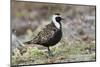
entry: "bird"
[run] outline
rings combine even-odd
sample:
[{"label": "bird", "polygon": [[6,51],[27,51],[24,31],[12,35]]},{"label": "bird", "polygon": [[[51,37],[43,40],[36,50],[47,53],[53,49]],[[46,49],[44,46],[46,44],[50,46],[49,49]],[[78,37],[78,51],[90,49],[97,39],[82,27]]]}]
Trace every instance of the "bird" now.
[{"label": "bird", "polygon": [[52,18],[51,23],[45,26],[33,39],[24,43],[25,44],[36,44],[41,45],[45,47],[47,47],[49,56],[53,56],[53,55],[50,50],[50,47],[55,45],[61,40],[62,36],[62,27],[61,20],[65,20],[61,17],[60,13],[56,13],[52,15]]}]

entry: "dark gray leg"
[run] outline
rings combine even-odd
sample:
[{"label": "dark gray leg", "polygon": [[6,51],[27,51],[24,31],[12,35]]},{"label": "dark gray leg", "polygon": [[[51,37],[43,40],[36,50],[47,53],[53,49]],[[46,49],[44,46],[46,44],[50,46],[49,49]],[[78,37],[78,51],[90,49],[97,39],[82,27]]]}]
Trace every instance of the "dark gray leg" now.
[{"label": "dark gray leg", "polygon": [[48,48],[48,52],[49,56],[51,56],[52,58],[53,54],[51,52],[49,46]]}]

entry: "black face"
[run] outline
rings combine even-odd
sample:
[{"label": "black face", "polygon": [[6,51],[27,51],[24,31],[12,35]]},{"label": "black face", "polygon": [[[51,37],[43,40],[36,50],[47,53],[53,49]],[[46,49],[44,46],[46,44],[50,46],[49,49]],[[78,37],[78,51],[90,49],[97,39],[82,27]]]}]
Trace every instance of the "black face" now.
[{"label": "black face", "polygon": [[57,17],[55,18],[57,22],[59,22],[63,19],[61,17]]}]

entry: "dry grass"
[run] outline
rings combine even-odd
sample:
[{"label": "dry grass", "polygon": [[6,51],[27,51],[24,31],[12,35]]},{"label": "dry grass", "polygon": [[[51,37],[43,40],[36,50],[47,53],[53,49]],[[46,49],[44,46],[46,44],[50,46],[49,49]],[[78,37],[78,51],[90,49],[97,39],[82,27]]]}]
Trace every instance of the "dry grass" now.
[{"label": "dry grass", "polygon": [[22,55],[19,55],[21,54],[16,52],[16,55],[12,56],[12,63],[15,65],[21,65],[26,64],[24,65],[31,64],[39,64],[54,63],[69,62],[85,61],[95,61],[95,44],[87,44],[83,42],[76,42],[75,44],[75,42],[71,44],[61,41],[60,43],[59,43],[55,46],[51,47],[51,50],[54,56],[52,57],[48,56],[47,50],[43,47],[39,46],[41,47],[38,46],[37,48],[37,46],[33,47],[28,47],[27,52]]},{"label": "dry grass", "polygon": [[[65,19],[62,24],[62,29],[63,35],[62,39],[57,45],[50,47],[51,50],[54,56],[53,57],[49,57],[46,48],[42,46],[34,44],[31,46],[26,46],[27,50],[23,55],[21,55],[19,50],[16,48],[13,49],[14,53],[14,55],[12,55],[12,64],[15,65],[20,65],[37,64],[55,63],[68,62],[86,61],[95,61],[95,48],[96,50],[95,41],[95,21],[95,7],[93,6],[73,5],[75,6],[71,5],[64,4],[58,5],[60,4],[40,3],[22,2],[12,2],[12,17],[11,21],[12,27],[12,32],[16,31],[16,34],[15,34],[18,38],[20,40],[23,42],[27,41],[31,39],[35,36],[36,36],[39,31],[47,24],[50,23],[51,18],[50,17],[56,12],[60,12],[61,14]],[[17,46],[18,48],[18,44],[15,43],[16,39],[12,38],[12,46]],[[24,49],[23,47],[22,50]],[[13,41],[14,39],[14,43]]]}]

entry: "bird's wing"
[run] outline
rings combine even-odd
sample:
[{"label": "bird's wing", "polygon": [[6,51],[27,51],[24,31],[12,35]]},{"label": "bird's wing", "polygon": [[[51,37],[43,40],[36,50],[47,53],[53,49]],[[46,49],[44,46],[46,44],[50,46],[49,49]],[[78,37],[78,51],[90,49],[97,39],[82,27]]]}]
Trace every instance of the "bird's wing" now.
[{"label": "bird's wing", "polygon": [[43,30],[39,32],[37,36],[33,39],[34,41],[34,43],[45,43],[49,41],[53,36],[54,38],[55,30],[53,28],[52,29],[50,25],[47,25]]}]

